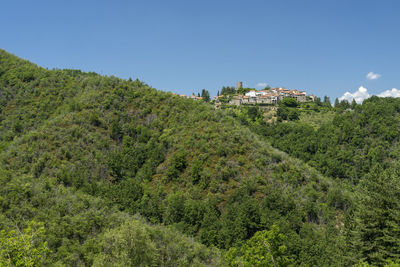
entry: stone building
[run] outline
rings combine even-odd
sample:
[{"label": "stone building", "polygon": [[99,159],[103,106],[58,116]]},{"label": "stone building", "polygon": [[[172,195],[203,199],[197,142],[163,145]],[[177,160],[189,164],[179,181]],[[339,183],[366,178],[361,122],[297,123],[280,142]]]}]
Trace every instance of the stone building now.
[{"label": "stone building", "polygon": [[236,85],[236,90],[243,88],[243,83],[241,82],[237,82]]}]

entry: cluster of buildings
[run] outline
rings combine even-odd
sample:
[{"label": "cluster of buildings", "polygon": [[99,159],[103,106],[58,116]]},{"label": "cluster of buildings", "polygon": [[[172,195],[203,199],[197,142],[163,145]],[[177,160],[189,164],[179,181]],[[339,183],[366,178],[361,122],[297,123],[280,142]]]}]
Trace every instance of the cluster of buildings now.
[{"label": "cluster of buildings", "polygon": [[182,94],[172,93],[173,95],[180,96],[180,97],[187,98],[195,100],[202,100],[203,98],[204,97],[197,96],[193,94],[189,96],[185,95],[187,94]]},{"label": "cluster of buildings", "polygon": [[[316,96],[312,95],[307,95],[306,91],[292,90],[287,89],[280,87],[282,88],[273,88],[261,90],[257,90],[253,89],[249,91],[244,94],[220,95],[214,97],[216,104],[221,104],[220,100],[224,99],[223,103],[225,102],[231,105],[256,104],[276,104],[280,101],[285,98],[293,98],[300,103],[314,101]],[[195,100],[201,100],[204,98],[193,94],[189,96],[183,94],[179,95],[175,93],[173,94],[178,96]],[[236,86],[236,92],[241,91],[238,89],[242,89],[242,82],[238,82]]]},{"label": "cluster of buildings", "polygon": [[[314,101],[315,96],[313,95],[307,96],[306,92],[302,91],[294,90],[290,90],[283,88],[270,88],[272,89],[261,90],[259,91],[254,89],[248,92],[244,95],[240,94],[231,96],[230,95],[228,104],[232,105],[253,104],[276,104],[280,101],[285,98],[292,98],[296,99],[296,101],[300,103],[310,101]],[[222,98],[226,98],[226,96],[217,96],[213,99],[217,101]]]}]

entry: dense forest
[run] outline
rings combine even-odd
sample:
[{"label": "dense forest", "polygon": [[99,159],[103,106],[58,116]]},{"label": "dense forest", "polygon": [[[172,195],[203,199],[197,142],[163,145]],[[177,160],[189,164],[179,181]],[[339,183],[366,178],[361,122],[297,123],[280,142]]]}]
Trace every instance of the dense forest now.
[{"label": "dense forest", "polygon": [[258,107],[215,108],[210,103],[188,99],[154,89],[139,80],[127,80],[74,70],[46,70],[0,49],[0,265],[13,266],[291,266],[397,265],[400,252],[400,188],[398,161],[400,114],[400,100],[372,98],[359,105],[338,105],[332,107],[323,102],[298,105],[282,102],[278,109],[278,119],[271,124]]}]

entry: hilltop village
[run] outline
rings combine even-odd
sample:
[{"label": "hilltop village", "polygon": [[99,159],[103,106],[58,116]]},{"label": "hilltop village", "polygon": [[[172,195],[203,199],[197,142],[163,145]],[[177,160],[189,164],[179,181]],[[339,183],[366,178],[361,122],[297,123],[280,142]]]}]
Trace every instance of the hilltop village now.
[{"label": "hilltop village", "polygon": [[[213,97],[213,101],[218,105],[224,103],[224,104],[240,106],[241,105],[251,105],[258,104],[275,105],[280,101],[285,98],[291,98],[295,99],[298,103],[311,102],[315,101],[316,96],[312,95],[307,95],[306,91],[301,91],[294,89],[290,90],[282,87],[278,88],[273,88],[267,87],[262,90],[257,90],[253,88],[243,88],[242,82],[237,82],[236,87],[224,87],[221,93],[223,93]],[[204,100],[205,96],[204,92],[208,93],[208,91],[203,90],[202,94],[197,96],[194,94],[187,96],[183,94],[179,96],[196,100]],[[209,94],[205,97],[209,98]]]},{"label": "hilltop village", "polygon": [[309,95],[308,97],[306,91],[300,91],[295,89],[291,90],[283,88],[270,88],[268,87],[262,90],[251,89],[242,87],[242,82],[238,82],[236,88],[236,93],[228,95],[223,95],[215,96],[214,99],[218,103],[221,99],[228,100],[228,104],[233,105],[258,104],[276,104],[280,101],[285,98],[294,98],[297,102],[301,103],[306,102],[310,102],[315,100],[315,95]]}]

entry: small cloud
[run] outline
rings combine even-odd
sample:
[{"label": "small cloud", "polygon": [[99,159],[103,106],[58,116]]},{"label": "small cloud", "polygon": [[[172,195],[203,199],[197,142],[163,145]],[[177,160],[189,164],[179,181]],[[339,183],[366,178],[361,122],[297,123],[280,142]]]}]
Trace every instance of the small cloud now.
[{"label": "small cloud", "polygon": [[395,88],[391,89],[393,90],[387,90],[377,95],[379,97],[400,97],[400,90],[399,90]]},{"label": "small cloud", "polygon": [[259,82],[261,83],[257,83],[256,86],[259,87],[266,87],[267,85],[267,83],[265,83]]},{"label": "small cloud", "polygon": [[380,78],[381,76],[382,75],[373,72],[369,72],[366,76],[367,79],[370,80],[375,80]]},{"label": "small cloud", "polygon": [[339,99],[340,101],[345,100],[349,101],[347,102],[352,102],[352,101],[354,98],[357,103],[362,103],[363,101],[371,96],[368,92],[368,91],[365,87],[361,86],[357,91],[353,93],[347,92],[341,97]]}]

